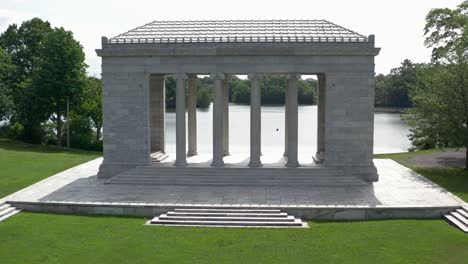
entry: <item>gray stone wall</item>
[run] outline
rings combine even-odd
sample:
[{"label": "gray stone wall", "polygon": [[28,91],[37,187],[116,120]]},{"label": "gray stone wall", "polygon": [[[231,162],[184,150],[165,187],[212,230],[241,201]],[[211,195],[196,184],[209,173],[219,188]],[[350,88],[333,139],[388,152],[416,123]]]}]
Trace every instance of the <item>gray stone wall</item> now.
[{"label": "gray stone wall", "polygon": [[164,135],[165,127],[165,79],[164,75],[150,75],[150,97],[149,95],[150,102],[150,130],[151,152],[165,151],[165,139]]},{"label": "gray stone wall", "polygon": [[150,164],[149,119],[149,75],[143,71],[139,72],[135,71],[123,64],[118,67],[114,63],[111,68],[107,66],[107,59],[103,57],[103,71],[102,75],[103,85],[103,124],[104,160],[98,175],[101,178],[108,178],[123,170],[133,167],[139,164]]}]

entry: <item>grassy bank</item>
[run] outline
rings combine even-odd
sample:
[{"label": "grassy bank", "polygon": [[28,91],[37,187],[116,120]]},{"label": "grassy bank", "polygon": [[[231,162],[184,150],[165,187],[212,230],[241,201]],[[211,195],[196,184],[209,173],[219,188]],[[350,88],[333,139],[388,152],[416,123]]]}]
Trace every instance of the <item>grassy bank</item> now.
[{"label": "grassy bank", "polygon": [[[339,221],[335,222],[319,221],[309,222],[310,229],[187,228],[143,226],[146,219],[118,217],[61,215],[23,212],[0,223],[0,263],[7,263],[463,263],[468,257],[468,236],[439,219],[429,220]],[[65,169],[98,157],[100,153],[36,146],[9,140],[0,140],[0,193],[6,195]],[[420,173],[440,184],[461,197],[466,197],[466,172],[458,168],[442,169],[414,168]],[[417,155],[429,154],[439,150],[423,152],[385,155],[377,155],[383,158],[392,158],[405,165],[411,166],[411,158]]]},{"label": "grassy bank", "polygon": [[60,148],[48,146],[34,145],[12,140],[0,138],[0,198],[12,193],[50,176],[67,169],[98,157],[102,154],[101,153],[86,151]]},{"label": "grassy bank", "polygon": [[145,219],[109,217],[95,217],[30,213],[22,213],[0,224],[0,255],[5,263],[201,263],[463,263],[468,257],[468,236],[441,220],[397,220],[341,222],[310,222],[311,229],[267,229],[156,227],[143,225]]}]

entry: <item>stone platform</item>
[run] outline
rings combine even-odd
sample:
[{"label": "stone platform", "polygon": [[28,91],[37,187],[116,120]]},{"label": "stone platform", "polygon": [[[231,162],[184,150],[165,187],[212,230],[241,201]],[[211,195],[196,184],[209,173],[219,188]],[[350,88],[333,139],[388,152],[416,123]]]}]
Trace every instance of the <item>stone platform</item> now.
[{"label": "stone platform", "polygon": [[22,210],[63,213],[125,215],[152,217],[177,208],[265,208],[278,209],[303,219],[371,219],[394,218],[428,218],[441,217],[444,213],[461,207],[462,201],[449,192],[409,169],[391,160],[383,159],[374,160],[380,177],[380,181],[362,186],[279,187],[275,186],[236,187],[208,186],[145,186],[104,184],[104,180],[98,180],[96,174],[102,159],[97,159],[62,172],[2,199]]}]

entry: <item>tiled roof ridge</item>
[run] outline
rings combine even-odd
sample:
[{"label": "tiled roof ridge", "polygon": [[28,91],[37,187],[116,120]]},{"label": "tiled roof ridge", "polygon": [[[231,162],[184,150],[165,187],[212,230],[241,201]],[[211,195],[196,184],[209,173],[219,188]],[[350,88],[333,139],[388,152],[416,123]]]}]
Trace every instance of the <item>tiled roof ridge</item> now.
[{"label": "tiled roof ridge", "polygon": [[[156,20],[135,28],[111,38],[109,44],[142,43],[196,43],[219,42],[328,42],[368,42],[368,38],[363,35],[344,27],[323,19],[263,19],[259,20]],[[280,24],[277,26],[273,24]]]}]

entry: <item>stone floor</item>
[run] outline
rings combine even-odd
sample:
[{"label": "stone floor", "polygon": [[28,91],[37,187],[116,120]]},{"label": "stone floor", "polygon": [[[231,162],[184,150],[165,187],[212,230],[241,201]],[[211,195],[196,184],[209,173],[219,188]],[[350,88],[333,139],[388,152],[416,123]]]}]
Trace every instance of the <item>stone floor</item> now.
[{"label": "stone floor", "polygon": [[278,187],[205,187],[163,186],[159,187],[149,186],[138,186],[104,185],[102,181],[97,179],[96,174],[102,159],[99,158],[57,174],[53,176],[0,200],[25,202],[68,202],[91,203],[133,203],[163,205],[223,205],[238,206],[242,205],[261,206],[265,205],[274,206],[321,206],[330,207],[339,206],[346,207],[397,208],[458,206],[463,202],[449,192],[409,169],[391,160],[385,159],[376,159],[375,162],[380,178],[378,182],[361,187],[318,187],[314,188]]}]

